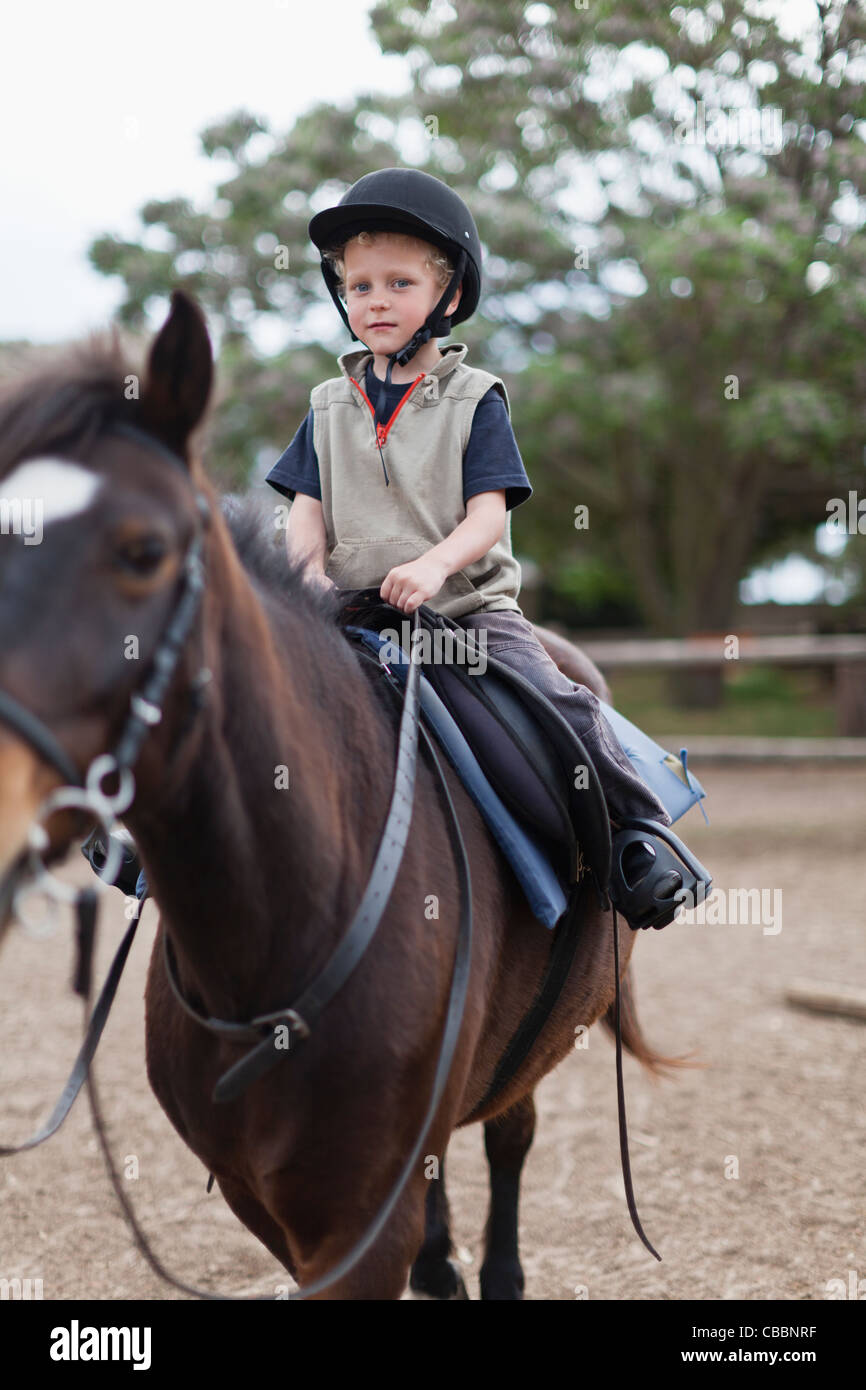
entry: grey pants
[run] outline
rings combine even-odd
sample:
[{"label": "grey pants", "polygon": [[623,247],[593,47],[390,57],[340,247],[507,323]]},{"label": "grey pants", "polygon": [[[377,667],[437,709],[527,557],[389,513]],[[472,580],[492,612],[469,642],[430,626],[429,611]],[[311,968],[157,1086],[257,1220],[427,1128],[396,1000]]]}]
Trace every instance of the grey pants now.
[{"label": "grey pants", "polygon": [[546,696],[580,737],[596,769],[612,820],[619,822],[631,816],[645,817],[669,826],[672,820],[654,793],[638,775],[601,710],[597,698],[587,687],[573,682],[561,672],[539,641],[530,622],[515,610],[494,610],[462,617],[458,621],[469,633],[478,629],[486,629],[486,648],[489,655],[516,670]]}]

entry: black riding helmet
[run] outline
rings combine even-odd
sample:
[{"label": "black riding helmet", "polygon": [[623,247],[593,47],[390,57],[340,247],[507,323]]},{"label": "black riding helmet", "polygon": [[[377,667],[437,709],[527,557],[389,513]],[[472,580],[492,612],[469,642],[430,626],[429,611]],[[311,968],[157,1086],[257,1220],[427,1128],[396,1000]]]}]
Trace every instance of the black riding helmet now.
[{"label": "black riding helmet", "polygon": [[[402,349],[390,355],[386,381],[389,385],[394,361],[404,366],[418,349],[433,336],[446,336],[453,325],[469,318],[477,307],[481,285],[481,244],[472,215],[462,199],[441,180],[418,170],[393,168],[366,174],[349,189],[336,207],[319,212],[309,223],[309,236],[321,252],[347,241],[362,230],[391,232],[416,236],[442,249],[456,263],[452,279],[426,320]],[[337,291],[338,278],[334,269],[322,255],[321,270],[333,302],[355,341],[360,341],[352,331],[346,311]],[[459,305],[450,319],[443,314],[456,289],[463,285]]]}]

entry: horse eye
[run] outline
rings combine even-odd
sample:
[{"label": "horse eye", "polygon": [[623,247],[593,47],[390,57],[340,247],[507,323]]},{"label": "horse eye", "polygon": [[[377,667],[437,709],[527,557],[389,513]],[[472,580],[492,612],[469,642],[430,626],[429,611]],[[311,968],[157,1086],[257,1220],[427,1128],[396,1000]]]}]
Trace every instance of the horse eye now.
[{"label": "horse eye", "polygon": [[119,566],[139,576],[148,575],[157,568],[167,553],[167,547],[163,539],[157,536],[144,536],[123,542],[116,551],[116,559]]}]

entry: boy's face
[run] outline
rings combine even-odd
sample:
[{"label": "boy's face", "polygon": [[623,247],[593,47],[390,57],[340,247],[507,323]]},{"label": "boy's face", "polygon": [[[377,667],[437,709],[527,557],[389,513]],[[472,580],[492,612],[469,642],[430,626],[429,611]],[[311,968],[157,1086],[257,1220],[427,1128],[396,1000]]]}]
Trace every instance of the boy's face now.
[{"label": "boy's face", "polygon": [[[352,332],[376,353],[388,355],[404,346],[423,323],[443,293],[431,269],[424,264],[428,249],[424,242],[390,233],[377,233],[375,243],[368,246],[353,240],[346,247],[344,253],[346,308]],[[446,312],[453,313],[459,302],[461,291],[459,286]]]}]

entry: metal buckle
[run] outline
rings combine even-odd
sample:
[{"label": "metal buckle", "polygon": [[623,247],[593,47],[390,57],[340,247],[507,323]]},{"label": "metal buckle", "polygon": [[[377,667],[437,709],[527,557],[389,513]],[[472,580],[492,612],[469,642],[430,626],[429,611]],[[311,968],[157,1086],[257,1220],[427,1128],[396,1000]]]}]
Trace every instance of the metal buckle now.
[{"label": "metal buckle", "polygon": [[[40,896],[48,900],[71,903],[77,900],[80,890],[58,878],[48,870],[42,857],[49,848],[49,838],[44,824],[55,812],[68,809],[85,812],[95,820],[106,843],[106,861],[101,870],[95,872],[100,892],[114,885],[123,863],[122,847],[112,834],[117,823],[116,817],[130,806],[135,796],[135,779],[130,768],[119,768],[113,755],[105,754],[95,758],[87,770],[85,787],[63,786],[52,791],[36,810],[28,832],[26,868],[27,876],[17,888],[13,898],[13,910],[21,926],[32,935],[50,934],[46,927],[47,916],[35,917],[26,905],[29,896]],[[112,795],[102,789],[103,780],[115,773],[119,775],[118,791]]]},{"label": "metal buckle", "polygon": [[287,1008],[270,1014],[258,1016],[252,1020],[251,1026],[258,1027],[263,1025],[270,1026],[282,1023],[287,1025],[291,1031],[297,1034],[300,1038],[305,1039],[311,1035],[311,1029],[304,1019],[293,1008]]},{"label": "metal buckle", "polygon": [[[89,767],[86,776],[86,788],[94,804],[94,808],[105,816],[118,816],[129,808],[135,796],[135,782],[132,770],[128,767],[120,768],[113,754],[104,754],[95,758]],[[119,778],[118,790],[113,795],[107,794],[102,790],[101,783],[109,776],[116,773]]]}]

